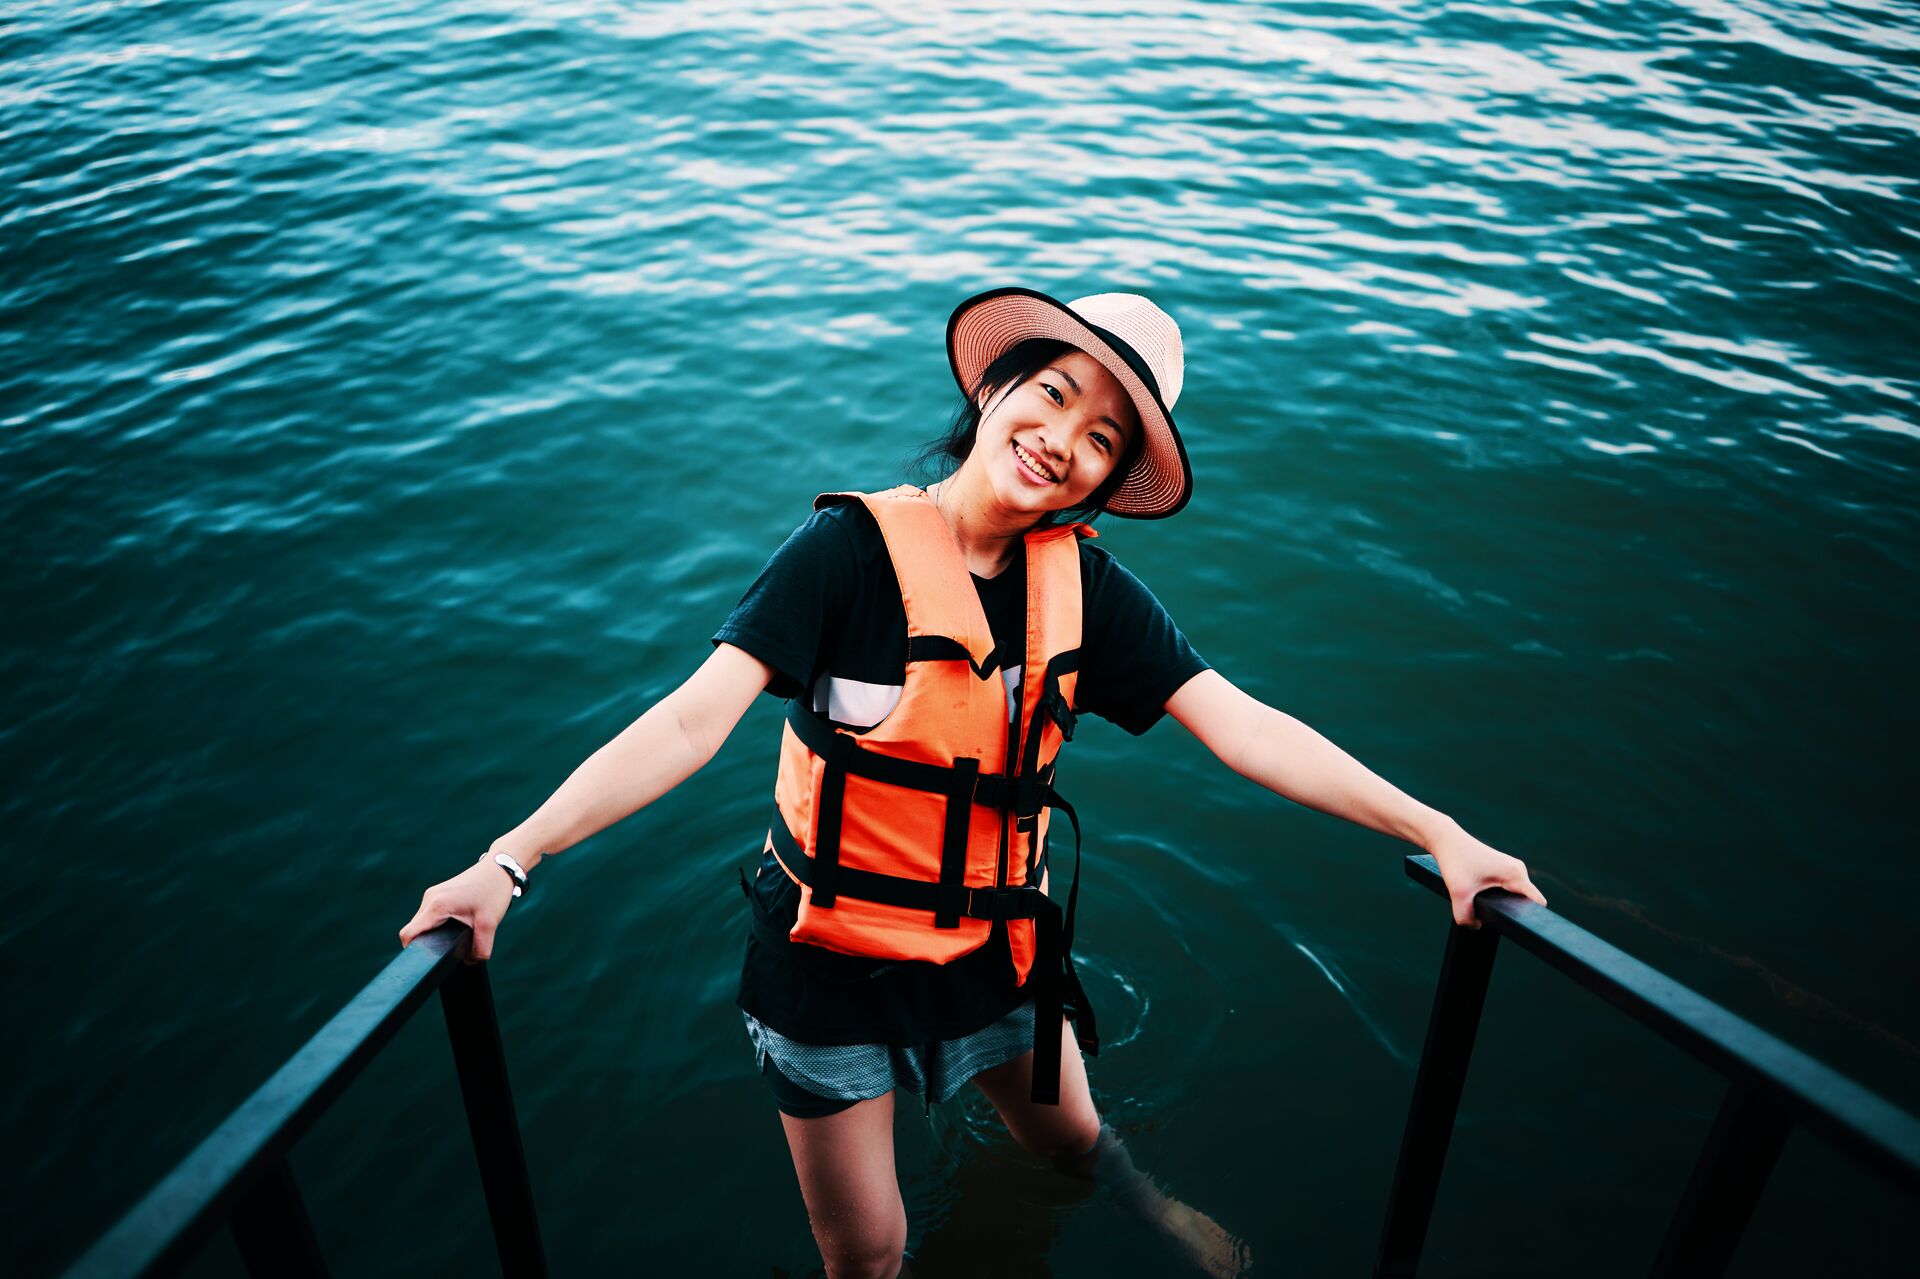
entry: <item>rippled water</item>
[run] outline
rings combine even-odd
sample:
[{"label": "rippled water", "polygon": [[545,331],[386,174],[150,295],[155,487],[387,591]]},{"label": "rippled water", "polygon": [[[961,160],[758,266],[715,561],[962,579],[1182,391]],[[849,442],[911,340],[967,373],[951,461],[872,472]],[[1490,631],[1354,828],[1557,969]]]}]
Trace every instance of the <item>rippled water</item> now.
[{"label": "rippled water", "polygon": [[[885,484],[951,408],[941,338],[949,307],[980,287],[1147,291],[1184,325],[1195,503],[1175,521],[1104,530],[1217,667],[1528,864],[1556,909],[1890,1096],[1920,1109],[1919,868],[1910,803],[1920,462],[1915,183],[1920,177],[1920,9],[1910,2],[946,6],[165,3],[13,3],[0,16],[0,376],[8,908],[0,923],[14,1064],[4,1102],[7,1269],[48,1274],[78,1251],[384,963],[422,887],[465,863],[702,658],[712,630],[817,490]],[[1083,963],[1114,1045],[1092,1066],[1095,1097],[1150,1172],[1249,1240],[1259,1273],[1356,1274],[1370,1266],[1448,918],[1401,874],[1404,846],[1253,790],[1169,724],[1142,741],[1092,727],[1062,772],[1089,823]],[[731,1004],[743,927],[730,878],[765,822],[777,708],[765,698],[715,764],[675,795],[552,863],[506,927],[492,973],[554,1273],[808,1273],[815,1259],[781,1137]],[[1430,1274],[1611,1276],[1645,1269],[1721,1096],[1715,1079],[1511,947],[1501,960],[1426,1256]],[[491,1248],[438,1017],[425,1013],[293,1156],[339,1274],[486,1272]],[[918,1275],[1159,1273],[1140,1229],[1018,1153],[976,1099],[898,1125]],[[1919,1244],[1907,1206],[1801,1133],[1790,1141],[1733,1272],[1895,1274]],[[224,1239],[202,1269],[238,1269]]]}]

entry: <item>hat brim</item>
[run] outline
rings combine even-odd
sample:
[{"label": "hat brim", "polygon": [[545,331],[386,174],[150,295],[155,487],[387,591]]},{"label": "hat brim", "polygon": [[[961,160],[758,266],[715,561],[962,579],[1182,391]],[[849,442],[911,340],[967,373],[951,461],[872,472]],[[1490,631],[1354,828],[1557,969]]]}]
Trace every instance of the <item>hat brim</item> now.
[{"label": "hat brim", "polygon": [[1192,495],[1192,473],[1183,442],[1151,372],[1139,355],[1122,339],[1089,323],[1061,302],[1035,290],[1005,286],[980,293],[961,302],[951,314],[946,334],[949,363],[963,394],[970,394],[987,366],[1019,341],[1036,338],[1064,341],[1094,357],[1116,378],[1133,402],[1143,429],[1144,443],[1129,472],[1104,508],[1114,515],[1140,519],[1166,518],[1182,510]]}]

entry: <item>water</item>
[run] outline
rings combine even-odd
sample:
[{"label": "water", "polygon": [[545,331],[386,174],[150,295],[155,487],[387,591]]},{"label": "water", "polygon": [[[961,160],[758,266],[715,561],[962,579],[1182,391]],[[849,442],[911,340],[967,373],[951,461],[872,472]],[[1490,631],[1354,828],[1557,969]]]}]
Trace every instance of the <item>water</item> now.
[{"label": "water", "polygon": [[[0,19],[0,448],[8,905],[0,931],[13,1062],[3,1104],[9,1272],[56,1271],[379,968],[425,885],[462,867],[702,658],[709,634],[818,490],[885,484],[952,407],[940,338],[951,305],[981,287],[1146,291],[1185,326],[1195,502],[1175,520],[1103,531],[1219,669],[1527,864],[1557,910],[1907,1106],[1920,1109],[1912,776],[1920,411],[1915,408],[1920,11],[1914,4],[1667,3],[946,6],[165,3],[11,5]],[[1258,792],[1168,722],[1142,741],[1089,726],[1061,777],[1088,820],[1083,964],[1113,1044],[1092,1067],[1095,1097],[1146,1169],[1249,1240],[1260,1273],[1359,1274],[1371,1261],[1448,917],[1400,871],[1406,846]],[[713,765],[674,795],[552,862],[504,928],[492,975],[554,1273],[807,1273],[815,1260],[789,1162],[731,1001],[744,925],[731,877],[766,820],[778,707],[764,698]],[[1512,948],[1501,959],[1426,1255],[1431,1274],[1614,1276],[1650,1259],[1721,1094],[1712,1076]],[[293,1155],[334,1268],[345,1275],[487,1269],[491,1246],[438,1017],[428,1010]],[[1018,1154],[976,1100],[898,1126],[917,1273],[1094,1276],[1158,1269],[1141,1230]],[[1909,1207],[1801,1133],[1787,1147],[1733,1272],[1895,1274],[1917,1246]],[[199,1269],[238,1269],[223,1238]]]}]

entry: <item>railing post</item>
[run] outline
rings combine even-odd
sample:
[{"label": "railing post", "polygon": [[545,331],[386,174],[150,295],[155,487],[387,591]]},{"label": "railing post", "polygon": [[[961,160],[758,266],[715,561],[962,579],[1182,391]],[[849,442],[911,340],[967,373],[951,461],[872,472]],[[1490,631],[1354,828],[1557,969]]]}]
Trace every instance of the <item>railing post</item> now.
[{"label": "railing post", "polygon": [[249,1274],[256,1279],[323,1279],[327,1273],[317,1239],[291,1171],[284,1157],[275,1157],[238,1201],[229,1223]]},{"label": "railing post", "polygon": [[1675,1277],[1713,1279],[1723,1273],[1735,1250],[1791,1128],[1791,1117],[1779,1101],[1737,1079],[1731,1083],[1650,1273],[1656,1279]]},{"label": "railing post", "polygon": [[506,1279],[545,1279],[546,1269],[526,1163],[485,963],[463,965],[439,989],[502,1270]]},{"label": "railing post", "polygon": [[1412,1279],[1424,1244],[1487,990],[1499,937],[1484,922],[1478,929],[1450,924],[1442,965],[1393,1184],[1374,1273],[1376,1279]]}]

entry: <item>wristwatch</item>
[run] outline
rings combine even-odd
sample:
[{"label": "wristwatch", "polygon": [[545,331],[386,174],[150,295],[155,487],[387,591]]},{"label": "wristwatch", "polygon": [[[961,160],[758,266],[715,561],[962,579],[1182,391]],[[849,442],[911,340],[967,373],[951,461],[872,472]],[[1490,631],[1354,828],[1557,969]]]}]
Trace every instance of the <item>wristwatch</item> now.
[{"label": "wristwatch", "polygon": [[495,852],[491,859],[495,864],[500,866],[513,882],[513,897],[518,898],[524,895],[529,886],[528,875],[515,858],[505,852]]}]

